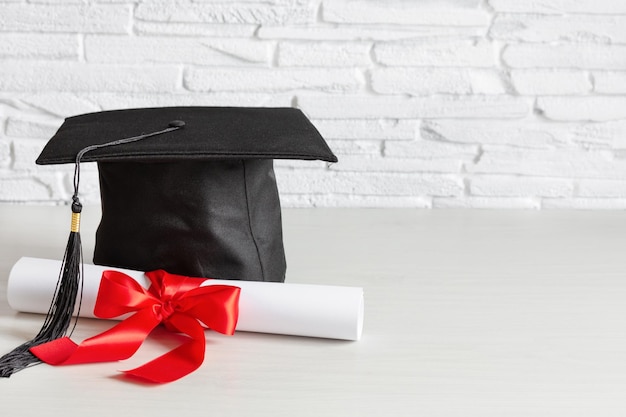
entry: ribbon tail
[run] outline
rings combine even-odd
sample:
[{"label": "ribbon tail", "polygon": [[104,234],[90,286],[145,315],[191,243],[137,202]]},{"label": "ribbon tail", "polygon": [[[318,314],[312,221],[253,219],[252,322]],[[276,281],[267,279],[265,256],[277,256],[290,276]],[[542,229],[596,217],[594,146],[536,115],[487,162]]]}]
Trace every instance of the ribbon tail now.
[{"label": "ribbon tail", "polygon": [[31,352],[41,360],[52,365],[67,365],[88,363],[116,361],[129,358],[137,351],[149,334],[160,322],[149,309],[142,310],[108,330],[98,335],[85,340],[79,346],[66,337],[30,348]]},{"label": "ribbon tail", "polygon": [[196,370],[204,361],[206,341],[204,335],[204,330],[195,318],[182,314],[174,314],[169,318],[168,323],[178,331],[182,332],[188,335],[191,339],[178,347],[139,367],[127,371],[123,371],[126,375],[136,377],[154,383],[166,383],[175,381],[183,377]]}]

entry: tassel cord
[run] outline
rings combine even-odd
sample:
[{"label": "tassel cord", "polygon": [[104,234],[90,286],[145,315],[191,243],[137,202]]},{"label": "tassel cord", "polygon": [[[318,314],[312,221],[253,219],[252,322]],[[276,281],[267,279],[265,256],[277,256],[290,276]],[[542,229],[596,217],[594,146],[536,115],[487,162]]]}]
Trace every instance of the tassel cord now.
[{"label": "tassel cord", "polygon": [[80,179],[80,163],[83,157],[87,152],[111,146],[115,146],[135,142],[150,137],[178,130],[185,126],[183,121],[171,121],[168,128],[154,132],[117,140],[100,144],[91,145],[80,150],[76,156],[75,160],[74,179],[73,183],[74,187],[74,192],[73,199],[77,198]]}]

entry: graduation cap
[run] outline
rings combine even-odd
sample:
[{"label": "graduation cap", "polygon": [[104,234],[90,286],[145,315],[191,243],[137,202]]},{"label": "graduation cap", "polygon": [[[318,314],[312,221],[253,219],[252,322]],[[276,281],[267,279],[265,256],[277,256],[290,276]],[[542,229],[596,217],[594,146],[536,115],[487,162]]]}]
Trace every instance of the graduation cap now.
[{"label": "graduation cap", "polygon": [[61,337],[67,332],[81,284],[82,251],[79,232],[81,205],[79,199],[80,163],[94,161],[98,164],[102,211],[102,218],[96,234],[94,264],[146,271],[162,269],[175,274],[197,277],[284,282],[286,266],[283,244],[280,206],[272,159],[297,159],[336,162],[336,157],[318,132],[300,110],[290,108],[186,107],[168,107],[108,111],[68,117],[37,158],[38,165],[75,163],[71,230],[54,299],[42,330],[36,337],[0,359],[0,376],[7,376],[37,361],[28,351],[30,347]]}]

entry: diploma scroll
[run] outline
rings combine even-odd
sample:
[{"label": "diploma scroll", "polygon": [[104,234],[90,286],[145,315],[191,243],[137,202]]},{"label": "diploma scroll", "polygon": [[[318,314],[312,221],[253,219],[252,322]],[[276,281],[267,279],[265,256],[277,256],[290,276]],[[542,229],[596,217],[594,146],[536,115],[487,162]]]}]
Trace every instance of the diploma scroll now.
[{"label": "diploma scroll", "polygon": [[[244,331],[314,337],[350,340],[359,340],[362,332],[364,311],[363,289],[358,287],[350,287],[229,280],[207,280],[201,285],[228,285],[240,287],[239,318],[236,331]],[[7,296],[9,304],[13,309],[22,312],[46,314],[54,293],[61,265],[61,261],[23,257],[12,268],[8,281]],[[106,270],[116,270],[126,273],[144,287],[149,287],[149,282],[142,272],[84,264],[84,285],[80,317],[92,317],[102,272]]]}]

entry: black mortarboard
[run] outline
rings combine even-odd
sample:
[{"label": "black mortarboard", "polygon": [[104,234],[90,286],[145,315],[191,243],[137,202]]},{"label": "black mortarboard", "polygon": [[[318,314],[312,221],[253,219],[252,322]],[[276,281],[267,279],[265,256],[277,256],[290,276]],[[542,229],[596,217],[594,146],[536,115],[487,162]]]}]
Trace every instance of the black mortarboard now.
[{"label": "black mortarboard", "polygon": [[94,263],[146,271],[158,269],[189,276],[262,281],[284,281],[285,263],[282,239],[280,206],[273,169],[273,159],[317,159],[333,162],[337,160],[315,128],[299,110],[290,108],[252,108],[176,107],[124,110],[95,113],[68,118],[42,151],[36,164],[53,164],[74,163],[77,153],[85,147],[165,129],[171,121],[184,121],[183,128],[131,143],[97,149],[85,154],[81,161],[97,161],[100,178],[102,217],[96,236]]},{"label": "black mortarboard", "polygon": [[[100,179],[102,218],[96,234],[94,260],[96,264],[146,271],[161,269],[180,275],[211,278],[284,282],[286,266],[283,246],[280,205],[273,168],[273,159],[298,159],[336,162],[337,159],[318,132],[300,110],[290,108],[178,107],[108,111],[86,114],[67,118],[36,161],[40,165],[75,163],[72,229],[57,292],[61,297],[66,292],[76,292],[76,283],[64,275],[78,275],[80,238],[77,225],[81,208],[78,198],[78,181],[81,162],[97,161]],[[58,309],[73,310],[75,298],[63,301],[63,306],[52,305],[50,315]],[[67,330],[69,319],[63,318],[62,329],[40,339],[56,338]],[[28,348],[42,341],[36,340],[23,345]],[[20,368],[11,364],[9,375]]]}]

